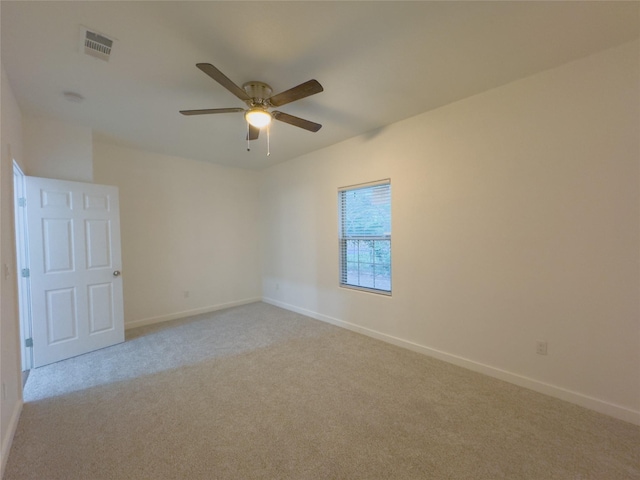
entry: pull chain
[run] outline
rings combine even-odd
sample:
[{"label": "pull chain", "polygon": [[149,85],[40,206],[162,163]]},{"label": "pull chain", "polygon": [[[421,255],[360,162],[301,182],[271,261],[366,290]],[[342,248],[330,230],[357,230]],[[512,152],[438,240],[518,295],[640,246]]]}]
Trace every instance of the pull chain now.
[{"label": "pull chain", "polygon": [[[266,129],[267,131],[267,156],[270,156],[270,125],[268,125]],[[247,151],[251,151],[250,146],[250,126],[248,122],[247,123]]]}]

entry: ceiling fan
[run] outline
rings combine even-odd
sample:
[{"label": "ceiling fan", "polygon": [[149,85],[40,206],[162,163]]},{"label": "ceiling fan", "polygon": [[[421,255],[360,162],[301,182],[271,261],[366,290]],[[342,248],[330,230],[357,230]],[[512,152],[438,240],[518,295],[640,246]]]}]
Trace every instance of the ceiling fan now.
[{"label": "ceiling fan", "polygon": [[213,65],[206,63],[197,63],[197,67],[241,100],[245,102],[248,109],[238,107],[191,110],[183,110],[179,112],[184,115],[197,115],[244,112],[248,125],[247,140],[254,140],[258,138],[261,128],[269,125],[273,119],[316,133],[323,125],[282,112],[270,109],[322,92],[323,88],[317,80],[310,80],[288,90],[272,96],[272,88],[265,83],[257,81],[251,81],[243,84],[242,89],[238,86]]}]

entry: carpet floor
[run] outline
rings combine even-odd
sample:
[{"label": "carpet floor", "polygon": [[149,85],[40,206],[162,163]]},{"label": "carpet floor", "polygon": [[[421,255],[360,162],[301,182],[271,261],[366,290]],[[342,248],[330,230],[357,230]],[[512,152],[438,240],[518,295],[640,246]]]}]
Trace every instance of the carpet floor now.
[{"label": "carpet floor", "polygon": [[25,403],[6,468],[4,480],[237,479],[537,479],[640,479],[640,427],[522,388],[263,303],[257,303],[128,331],[125,343],[31,371],[25,390]]}]

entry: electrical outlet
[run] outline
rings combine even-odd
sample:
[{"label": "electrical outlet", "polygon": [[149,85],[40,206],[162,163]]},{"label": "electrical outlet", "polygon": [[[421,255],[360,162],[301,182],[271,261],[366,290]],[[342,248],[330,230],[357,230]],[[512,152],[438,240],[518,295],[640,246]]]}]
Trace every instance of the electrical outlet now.
[{"label": "electrical outlet", "polygon": [[545,341],[537,341],[536,344],[536,353],[540,355],[547,355],[548,353],[547,346],[547,342]]},{"label": "electrical outlet", "polygon": [[186,290],[188,291],[184,291],[183,294],[184,298],[186,299],[190,297],[190,291]]},{"label": "electrical outlet", "polygon": [[275,286],[275,290],[278,291],[279,291],[280,287],[279,283],[276,283]]}]

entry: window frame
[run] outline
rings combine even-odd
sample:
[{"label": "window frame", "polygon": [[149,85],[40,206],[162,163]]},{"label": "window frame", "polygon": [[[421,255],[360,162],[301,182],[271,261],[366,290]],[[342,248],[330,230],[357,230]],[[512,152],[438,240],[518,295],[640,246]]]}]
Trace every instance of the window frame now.
[{"label": "window frame", "polygon": [[[372,188],[384,185],[388,185],[389,219],[391,223],[391,180],[388,178],[380,180],[342,187],[338,187],[338,249],[339,263],[338,282],[340,287],[355,290],[362,291],[387,296],[392,296],[392,244],[391,225],[389,234],[381,235],[344,235],[344,227],[345,223],[344,212],[343,195],[347,192],[355,190],[360,190]],[[384,264],[389,270],[389,290],[347,283],[347,241],[357,241],[359,246],[361,241],[379,241],[388,242],[389,258],[389,264]],[[360,262],[358,253],[358,265],[363,264],[368,262]],[[371,265],[375,265],[375,252],[374,259]]]}]

